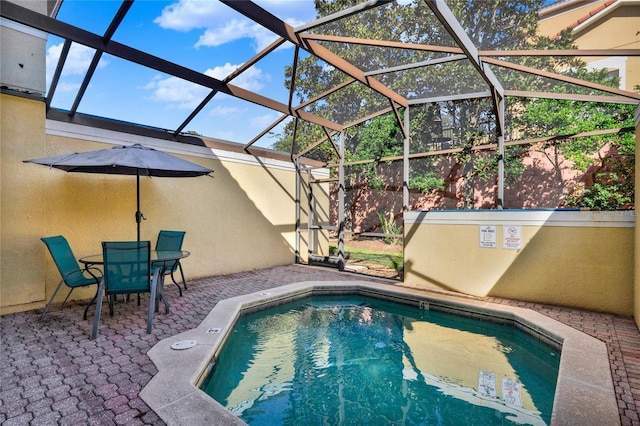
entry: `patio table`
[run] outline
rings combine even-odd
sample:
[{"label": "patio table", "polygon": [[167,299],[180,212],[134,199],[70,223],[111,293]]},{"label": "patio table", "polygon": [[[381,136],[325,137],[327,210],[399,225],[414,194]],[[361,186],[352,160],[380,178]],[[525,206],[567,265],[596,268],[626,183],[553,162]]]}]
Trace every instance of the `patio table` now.
[{"label": "patio table", "polygon": [[[189,251],[179,250],[165,251],[151,250],[150,255],[151,267],[154,272],[154,280],[157,280],[156,285],[157,291],[158,289],[157,299],[163,301],[165,305],[165,309],[166,313],[169,313],[169,304],[164,294],[164,278],[167,266],[168,263],[188,257],[190,253]],[[102,265],[104,264],[103,254],[95,254],[80,258],[79,261],[87,266]],[[158,305],[156,300],[156,312],[158,309]]]}]

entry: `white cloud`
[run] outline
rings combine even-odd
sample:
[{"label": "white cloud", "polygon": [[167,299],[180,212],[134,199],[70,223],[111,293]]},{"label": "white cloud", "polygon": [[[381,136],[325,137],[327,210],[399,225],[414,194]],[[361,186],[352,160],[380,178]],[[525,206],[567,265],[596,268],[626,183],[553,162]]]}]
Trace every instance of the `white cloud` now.
[{"label": "white cloud", "polygon": [[80,83],[59,82],[57,86],[56,91],[57,92],[74,92],[78,91],[81,85]]},{"label": "white cloud", "polygon": [[151,81],[141,88],[144,90],[152,90],[157,86],[157,82],[163,79],[161,75],[158,74],[153,77]]},{"label": "white cloud", "polygon": [[[251,40],[251,46],[256,53],[261,51],[277,39],[275,34],[258,24],[248,20],[239,20],[233,19],[224,25],[215,27],[208,27],[195,45],[196,48],[203,47],[214,47],[222,45],[229,42],[246,38]],[[287,20],[288,23],[294,27],[303,23],[302,21],[292,20]],[[294,47],[292,44],[287,43],[280,46],[278,49]]]},{"label": "white cloud", "polygon": [[[89,67],[95,53],[94,49],[75,43],[73,43],[70,48],[64,66],[62,73],[62,77],[74,75],[83,75]],[[50,83],[61,55],[64,43],[61,43],[48,48],[46,56],[46,74],[47,84]],[[98,69],[106,67],[110,62],[102,57],[98,64]]]},{"label": "white cloud", "polygon": [[[258,24],[246,18],[240,17],[229,7],[218,2],[210,1],[180,0],[177,2],[165,7],[160,16],[153,21],[162,28],[186,32],[194,29],[205,28],[194,47],[216,47],[239,39],[251,39],[251,46],[255,52],[259,52],[275,40],[277,36]],[[264,1],[262,6],[295,27],[313,18],[315,14],[313,2],[297,1]],[[293,45],[286,44],[280,48],[287,48]]]},{"label": "white cloud", "polygon": [[201,35],[195,47],[205,46],[208,47],[215,47],[237,39],[250,36],[251,26],[247,20],[238,20],[234,19],[226,23],[224,26],[213,29],[209,28]]},{"label": "white cloud", "polygon": [[278,38],[277,36],[260,25],[247,20],[238,20],[234,19],[221,26],[206,29],[195,45],[196,48],[203,47],[214,47],[222,45],[226,43],[245,38],[252,40],[250,44],[254,51],[258,52],[262,50]]},{"label": "white cloud", "polygon": [[253,117],[250,121],[251,127],[258,128],[262,130],[273,124],[280,116],[276,114],[266,114],[259,116]]},{"label": "white cloud", "polygon": [[[260,68],[253,66],[246,70],[241,74],[230,82],[232,84],[253,92],[259,92],[267,83],[271,82],[271,76],[268,74],[263,72]],[[211,77],[221,80],[225,78],[241,65],[234,65],[227,63],[224,65],[205,70],[205,74]]]},{"label": "white cloud", "polygon": [[[152,92],[150,99],[156,102],[168,103],[173,107],[181,109],[193,109],[207,96],[211,89],[174,77],[170,77],[164,78],[158,75],[141,88]],[[269,75],[262,72],[262,70],[256,67],[251,67],[238,77],[233,80],[233,84],[250,91],[256,92],[262,89],[272,79]],[[206,70],[205,74],[211,77],[221,80],[233,71],[238,68],[238,65],[227,64]],[[216,95],[217,98],[221,97],[221,93]]]},{"label": "white cloud", "polygon": [[218,19],[225,18],[231,10],[228,7],[216,1],[181,0],[168,6],[162,10],[161,15],[153,21],[163,29],[171,29],[185,32],[197,28],[205,28]]},{"label": "white cloud", "polygon": [[154,77],[154,79],[144,86],[144,89],[152,91],[150,99],[156,102],[160,102],[167,103],[171,106],[180,109],[194,109],[206,96],[210,90],[206,88],[175,77],[162,78]]},{"label": "white cloud", "polygon": [[244,111],[241,109],[236,107],[224,106],[216,106],[210,110],[209,115],[214,116],[229,116],[242,113]]},{"label": "white cloud", "polygon": [[240,66],[238,65],[234,65],[227,63],[222,66],[218,66],[211,69],[206,69],[205,74],[209,76],[217,79],[222,80],[228,76],[232,72]]}]

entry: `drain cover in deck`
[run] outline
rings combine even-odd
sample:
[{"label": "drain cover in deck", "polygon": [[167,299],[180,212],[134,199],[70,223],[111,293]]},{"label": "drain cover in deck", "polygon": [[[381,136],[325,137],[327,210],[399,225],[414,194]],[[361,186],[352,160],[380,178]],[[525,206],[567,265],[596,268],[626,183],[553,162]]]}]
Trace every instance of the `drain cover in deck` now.
[{"label": "drain cover in deck", "polygon": [[182,350],[191,348],[197,345],[197,341],[195,340],[182,340],[176,342],[171,345],[171,348],[175,350]]}]

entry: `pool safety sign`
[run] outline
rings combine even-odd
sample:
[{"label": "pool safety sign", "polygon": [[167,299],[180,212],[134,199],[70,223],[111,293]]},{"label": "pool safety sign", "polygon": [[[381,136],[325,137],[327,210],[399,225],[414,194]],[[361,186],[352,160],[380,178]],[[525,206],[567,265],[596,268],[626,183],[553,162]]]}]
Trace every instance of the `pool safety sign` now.
[{"label": "pool safety sign", "polygon": [[478,228],[480,229],[479,240],[481,248],[497,248],[497,227],[494,225],[482,225]]},{"label": "pool safety sign", "polygon": [[503,225],[503,248],[508,249],[520,249],[522,246],[522,226],[510,225]]}]

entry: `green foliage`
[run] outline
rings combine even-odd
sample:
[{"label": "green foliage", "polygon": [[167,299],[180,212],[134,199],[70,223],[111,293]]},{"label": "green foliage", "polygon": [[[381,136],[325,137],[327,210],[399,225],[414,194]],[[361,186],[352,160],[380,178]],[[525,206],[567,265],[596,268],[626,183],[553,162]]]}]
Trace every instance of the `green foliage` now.
[{"label": "green foliage", "polygon": [[356,167],[360,169],[360,173],[355,173],[348,176],[355,181],[358,177],[364,178],[370,188],[374,189],[379,192],[383,191],[386,185],[383,176],[377,172],[377,163],[369,163],[361,166]]},{"label": "green foliage", "polygon": [[[453,43],[450,36],[422,0],[383,5],[333,22],[322,26],[323,34],[382,40],[405,40],[411,43],[446,45]],[[486,0],[474,2],[463,0],[454,0],[447,3],[476,45],[482,49],[502,48],[515,49],[524,47],[535,34],[537,21],[536,11],[545,0]],[[413,98],[425,98],[434,96],[434,90],[446,92],[474,92],[486,90],[486,85],[473,68],[455,62],[430,68],[428,72],[423,69],[413,69],[374,77],[400,94],[409,94]],[[361,83],[353,83],[320,101],[309,104],[305,110],[339,123],[345,123],[389,106],[387,100]],[[295,83],[294,94],[301,103],[347,80],[348,76],[312,56],[307,56],[298,61],[294,80],[292,67],[287,67],[285,83],[287,90]],[[347,61],[364,70],[374,70],[391,66],[437,58],[441,54],[397,49],[381,49],[368,46],[327,43],[328,47]],[[420,146],[429,143],[437,132],[433,118],[440,116],[440,110],[423,120],[417,117],[411,121],[413,152],[421,152]],[[466,115],[464,101],[446,106],[446,114],[451,117],[454,127],[465,133],[471,116],[480,117],[480,110],[472,110]],[[357,0],[315,0],[317,19],[361,3]],[[291,149],[293,126],[289,124],[275,147],[286,152]],[[318,139],[298,132],[295,153]],[[361,151],[370,151],[374,159],[380,145]],[[364,138],[369,142],[376,142],[371,138]]]},{"label": "green foliage", "polygon": [[[302,120],[297,120],[296,143],[293,152],[299,152],[306,147],[313,144],[322,138],[326,137],[324,130],[318,126]],[[277,140],[272,146],[273,149],[286,152],[291,152],[291,146],[293,142],[294,129],[296,125],[296,120],[290,120],[285,126],[282,134],[276,135]],[[305,156],[319,161],[330,162],[336,158],[335,151],[330,141],[326,141],[305,155]]]},{"label": "green foliage", "polygon": [[[397,224],[392,212],[389,212],[388,218],[383,212],[378,211],[377,215],[380,222],[380,226],[382,233],[387,234],[402,234],[402,227]],[[384,237],[383,240],[388,244],[394,245],[400,243],[400,237]]]},{"label": "green foliage", "polygon": [[401,155],[403,150],[403,142],[401,138],[400,129],[394,114],[384,114],[386,115],[376,117],[368,122],[357,135],[357,143],[354,148],[353,155],[354,160],[374,159],[379,160],[384,157]]},{"label": "green foliage", "polygon": [[[464,148],[461,153],[452,155],[455,169],[463,182],[463,195],[470,202],[476,182],[490,182],[497,177],[498,163],[494,150],[489,155],[472,150],[474,146],[497,141],[497,130],[491,99],[471,99],[410,106],[410,153],[419,153],[450,146]],[[538,10],[547,0],[486,0],[480,1],[452,0],[446,2],[478,49],[574,49],[571,30],[564,31],[555,39],[537,36]],[[633,125],[633,106],[602,104],[562,100],[509,98],[506,104],[505,127],[523,138],[563,135]],[[430,45],[453,45],[450,34],[440,25],[422,0],[386,4],[322,25],[322,34],[382,40],[397,40]],[[395,114],[388,113],[347,129],[344,148],[346,161],[377,160],[371,163],[350,167],[346,179],[364,178],[371,188],[382,190],[387,184],[379,173],[381,158],[402,155],[402,133]],[[424,68],[418,68],[373,76],[400,94],[416,99],[456,93],[472,93],[486,90],[486,84],[474,68],[458,61]],[[632,161],[635,145],[632,134],[554,140],[559,152],[583,172],[597,168],[592,180],[601,186],[584,191],[579,199],[586,204],[611,205],[597,201],[606,198],[602,189],[608,185],[599,175],[608,171],[601,167],[604,161],[598,154],[603,147],[627,156],[624,162]],[[305,107],[306,111],[339,123],[346,123],[388,107],[388,100],[357,81]],[[441,54],[401,49],[382,49],[364,45],[324,42],[325,46],[347,61],[366,71],[435,59]],[[346,75],[309,54],[298,61],[294,77],[292,67],[287,68],[286,88],[293,87],[294,97],[303,102],[349,79]],[[561,71],[568,76],[612,86],[619,84],[616,78],[610,78],[606,70],[590,71],[579,57],[530,56],[517,59],[520,64],[553,72]],[[500,69],[500,81],[511,90],[598,94],[593,89],[580,87],[533,75]],[[299,120],[297,127],[291,121],[273,147],[285,151],[299,152],[325,136],[324,129]],[[426,193],[445,189],[444,179],[438,178],[440,157],[431,156],[410,162],[410,187]],[[522,159],[526,156],[526,147],[505,148],[504,162],[505,182],[508,186],[518,180],[525,169]],[[361,0],[315,0],[316,14],[320,18],[359,4]],[[306,155],[322,161],[334,162],[338,159],[331,143],[325,142]],[[633,171],[626,164],[623,171],[615,171],[622,181],[632,179]],[[620,193],[619,204],[633,197],[633,191]],[[620,183],[609,187],[610,191],[626,191],[627,185]],[[294,132],[296,146],[292,148]]]},{"label": "green foliage", "polygon": [[508,186],[518,181],[526,169],[521,159],[527,154],[527,149],[515,146],[517,147],[505,147],[504,152],[504,174],[505,186]]},{"label": "green foliage", "polygon": [[[634,105],[618,105],[545,99],[540,99],[528,103],[525,110],[517,120],[525,137],[534,137],[558,135],[570,135],[595,130],[629,126],[633,126]],[[568,139],[561,142],[561,150],[565,157],[574,162],[577,170],[586,171],[588,167],[598,161],[597,153],[605,144],[610,143],[626,153],[631,153],[636,149],[632,132],[619,135],[609,135]],[[589,77],[595,79],[599,78],[605,82],[616,83],[601,73],[597,72]]]},{"label": "green foliage", "polygon": [[596,183],[590,187],[571,195],[566,199],[565,204],[569,207],[575,207],[588,208],[592,210],[608,210],[629,209],[629,204],[633,203],[633,197],[624,186],[624,183],[606,184]]},{"label": "green foliage", "polygon": [[496,156],[483,156],[476,159],[473,165],[473,174],[479,179],[484,182],[486,182],[493,178],[494,180],[496,172],[497,174],[498,161]]},{"label": "green foliage", "polygon": [[411,176],[409,182],[409,189],[418,189],[421,193],[426,194],[431,192],[445,189],[445,184],[443,178],[438,178],[434,172],[428,172],[421,175],[415,176]]},{"label": "green foliage", "polygon": [[403,145],[400,136],[400,130],[394,116],[390,114],[382,115],[371,120],[349,140],[349,146],[353,149],[349,149],[348,156],[349,161],[370,160],[376,161],[354,166],[352,172],[347,174],[347,177],[353,179],[364,178],[370,187],[379,191],[383,190],[386,184],[383,177],[378,171],[378,166],[381,159],[385,157],[395,156],[401,154]]},{"label": "green foliage", "polygon": [[[520,146],[515,146],[511,147],[505,147],[504,152],[504,177],[506,186],[512,184],[518,180],[524,171],[525,167],[522,161],[522,157],[526,154],[527,150]],[[497,178],[499,161],[497,156],[485,154],[475,158],[473,162],[473,169],[472,176],[483,182],[488,182]]]},{"label": "green foliage", "polygon": [[[524,110],[515,120],[525,138],[547,136],[561,136],[551,143],[560,154],[574,163],[574,169],[590,175],[593,184],[570,195],[565,201],[565,205],[572,207],[581,207],[599,210],[612,210],[633,207],[634,189],[635,138],[633,132],[563,139],[562,135],[573,135],[579,133],[619,127],[632,127],[635,107],[631,105],[608,104],[547,99],[539,99],[526,103]],[[570,74],[581,79],[615,87],[618,85],[618,79],[610,77],[606,70],[588,71],[584,63],[576,60]],[[565,91],[565,87],[557,84],[554,91]],[[588,93],[591,89],[575,89],[576,92]],[[541,147],[546,149],[549,143]]]}]

